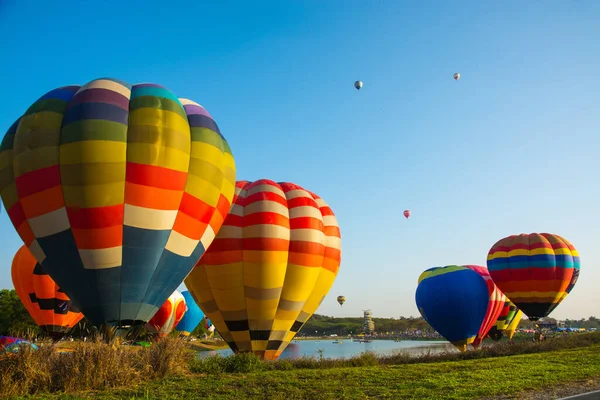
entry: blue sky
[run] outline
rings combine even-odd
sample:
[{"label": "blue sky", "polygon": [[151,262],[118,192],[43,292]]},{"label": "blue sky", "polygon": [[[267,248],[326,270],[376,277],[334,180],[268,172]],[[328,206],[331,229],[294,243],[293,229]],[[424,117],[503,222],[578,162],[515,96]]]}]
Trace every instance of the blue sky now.
[{"label": "blue sky", "polygon": [[[76,1],[51,2],[0,0],[1,75],[0,130],[4,130],[41,95],[52,88],[108,76],[134,83],[155,82],[204,105],[214,117],[233,149],[240,179],[266,178],[297,183],[321,195],[335,211],[342,229],[343,259],[338,279],[318,312],[330,315],[357,315],[369,307],[375,316],[419,315],[413,300],[418,275],[428,267],[452,264],[485,264],[486,253],[497,240],[512,233],[553,232],[568,238],[582,254],[582,273],[576,288],[552,315],[558,318],[600,316],[598,233],[600,224],[600,111],[598,66],[600,62],[600,1],[483,1],[371,2],[323,0],[242,2]],[[0,287],[11,288],[10,261],[21,243],[3,209],[0,215]],[[339,293],[348,297],[342,309],[334,299]],[[360,93],[352,87],[357,78],[365,83]],[[414,213],[408,221],[401,214],[407,207]],[[455,71],[463,75],[457,83],[451,77]]]}]

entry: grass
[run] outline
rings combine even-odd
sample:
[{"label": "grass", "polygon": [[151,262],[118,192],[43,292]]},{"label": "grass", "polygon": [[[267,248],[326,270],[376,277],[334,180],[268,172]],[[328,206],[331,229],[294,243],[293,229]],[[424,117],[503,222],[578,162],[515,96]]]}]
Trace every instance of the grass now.
[{"label": "grass", "polygon": [[25,352],[0,360],[0,398],[12,398],[59,399],[90,398],[109,399],[229,398],[286,399],[392,398],[413,399],[475,399],[505,396],[522,397],[522,391],[539,390],[582,380],[600,379],[600,334],[585,334],[539,342],[503,343],[479,350],[462,353],[427,354],[416,358],[403,353],[380,358],[368,353],[346,360],[308,358],[263,362],[248,354],[225,357],[194,358],[185,341],[168,339],[134,352],[124,347],[115,348],[102,343],[78,343],[68,355],[57,354],[51,346],[43,346],[36,352]]}]

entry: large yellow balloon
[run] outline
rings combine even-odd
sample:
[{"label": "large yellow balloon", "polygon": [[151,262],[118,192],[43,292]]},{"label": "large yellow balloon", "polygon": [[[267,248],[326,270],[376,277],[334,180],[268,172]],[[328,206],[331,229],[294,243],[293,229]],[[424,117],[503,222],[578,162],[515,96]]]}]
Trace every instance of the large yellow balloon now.
[{"label": "large yellow balloon", "polygon": [[276,360],[302,326],[316,310],[331,287],[338,272],[341,259],[341,238],[338,223],[330,207],[318,196],[294,184],[261,180],[253,182],[237,182],[233,205],[213,243],[184,282],[200,307],[234,352],[252,352],[265,359]]}]

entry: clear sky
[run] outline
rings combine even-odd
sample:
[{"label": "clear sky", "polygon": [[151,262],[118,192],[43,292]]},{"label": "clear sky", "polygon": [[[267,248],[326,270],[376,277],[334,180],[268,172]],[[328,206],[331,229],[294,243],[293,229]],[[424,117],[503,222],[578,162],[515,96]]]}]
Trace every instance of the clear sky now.
[{"label": "clear sky", "polygon": [[[414,300],[417,276],[428,267],[452,264],[484,264],[488,250],[499,239],[512,233],[551,232],[567,237],[581,253],[583,271],[574,291],[552,315],[558,318],[600,316],[600,254],[598,250],[600,219],[600,2],[596,0],[501,1],[391,1],[279,0],[252,2],[232,1],[67,1],[57,2],[0,0],[0,75],[2,79],[0,130],[5,130],[37,98],[52,88],[108,76],[134,83],[155,82],[204,105],[214,117],[234,151],[239,179],[267,178],[297,183],[322,196],[337,214],[343,237],[342,265],[337,280],[318,313],[351,316],[371,307],[375,316],[418,316]],[[0,216],[0,287],[11,288],[10,263],[21,242],[3,209]],[[348,298],[342,309],[334,298],[341,293]],[[357,78],[365,83],[360,93],[352,87]],[[413,214],[408,221],[401,214],[407,207]],[[451,78],[455,71],[463,76],[457,83]]]}]

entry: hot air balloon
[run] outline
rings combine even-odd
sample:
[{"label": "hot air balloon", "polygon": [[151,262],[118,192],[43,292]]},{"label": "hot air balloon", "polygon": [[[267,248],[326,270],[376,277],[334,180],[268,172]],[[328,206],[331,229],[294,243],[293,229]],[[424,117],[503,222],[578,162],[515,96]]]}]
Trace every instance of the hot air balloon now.
[{"label": "hot air balloon", "polygon": [[506,298],[505,296],[494,283],[486,267],[474,265],[466,265],[464,266],[475,271],[484,279],[488,287],[489,298],[487,311],[477,336],[472,344],[473,347],[477,348],[487,336],[490,330],[494,325],[503,309]]},{"label": "hot air balloon", "polygon": [[0,336],[0,355],[3,355],[7,353],[16,353],[22,348],[30,348],[34,350],[38,350],[38,346],[26,340],[14,337]]},{"label": "hot air balloon", "polygon": [[189,336],[192,331],[196,328],[204,317],[204,313],[202,311],[195,302],[190,292],[186,290],[181,293],[185,300],[187,306],[187,310],[183,316],[180,322],[176,325],[175,329],[179,331],[183,336]]},{"label": "hot air balloon", "polygon": [[341,237],[337,221],[330,207],[317,195],[291,183],[278,183],[264,179],[253,182],[237,181],[236,194],[229,214],[210,248],[185,280],[186,285],[196,301],[234,352],[252,352],[265,359],[276,360],[303,325],[316,310],[330,289],[338,272],[341,258]]},{"label": "hot air balloon", "polygon": [[487,283],[477,272],[463,266],[434,267],[425,271],[420,275],[416,292],[416,304],[423,318],[441,335],[461,351],[466,351],[467,345],[473,343],[479,332],[487,312],[489,301],[489,292]]},{"label": "hot air balloon", "polygon": [[146,325],[146,328],[150,333],[157,334],[159,338],[166,337],[182,319],[187,309],[185,299],[181,293],[176,290],[173,293],[158,310]]},{"label": "hot air balloon", "polygon": [[408,219],[410,217],[411,213],[411,211],[409,210],[405,210],[403,213],[404,216],[406,216],[404,217]]},{"label": "hot air balloon", "polygon": [[357,90],[360,90],[361,89],[363,85],[362,81],[355,81],[354,86]]},{"label": "hot air balloon", "polygon": [[504,333],[512,322],[515,317],[520,311],[510,300],[506,300],[503,307],[501,312],[496,322],[492,327],[488,333],[489,337],[495,341],[499,341],[503,337]]},{"label": "hot air balloon", "polygon": [[22,246],[16,253],[12,263],[11,274],[15,290],[21,301],[41,331],[47,334],[56,340],[60,339],[66,332],[72,328],[83,318],[83,314],[73,307],[69,298],[65,295],[28,250],[26,246]]},{"label": "hot air balloon", "polygon": [[533,321],[547,316],[554,310],[573,288],[579,276],[580,266],[579,254],[572,244],[560,236],[546,233],[527,234],[513,235],[500,240],[491,248],[488,254],[487,263],[491,276],[496,284],[517,307]]},{"label": "hot air balloon", "polygon": [[453,79],[457,81],[459,80],[461,75],[459,74],[461,73],[454,73],[453,78],[455,78]]},{"label": "hot air balloon", "polygon": [[114,79],[97,79],[83,86],[67,86],[50,91],[33,104],[8,130],[0,146],[0,194],[12,222],[23,241],[49,274],[94,325],[125,326],[130,325],[143,326],[180,284],[210,244],[228,212],[235,187],[235,163],[229,147],[209,113],[194,101],[178,98],[165,88],[154,84],[131,85]]},{"label": "hot air balloon", "polygon": [[508,336],[509,339],[512,339],[517,328],[522,318],[522,314],[523,314],[521,310],[518,310],[515,314],[508,326],[504,331],[504,334]]},{"label": "hot air balloon", "polygon": [[344,296],[338,296],[337,298],[337,302],[342,306],[346,300],[346,297]]}]

